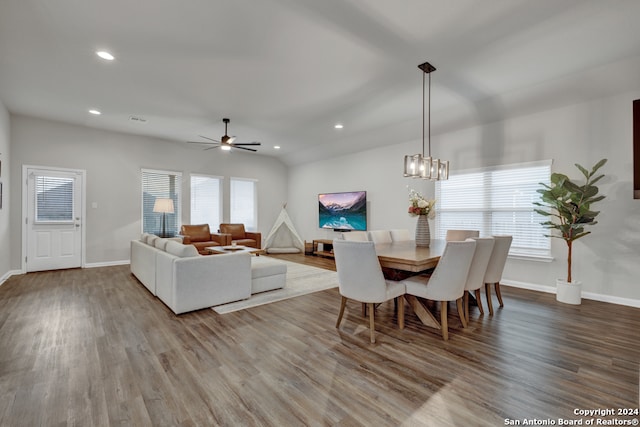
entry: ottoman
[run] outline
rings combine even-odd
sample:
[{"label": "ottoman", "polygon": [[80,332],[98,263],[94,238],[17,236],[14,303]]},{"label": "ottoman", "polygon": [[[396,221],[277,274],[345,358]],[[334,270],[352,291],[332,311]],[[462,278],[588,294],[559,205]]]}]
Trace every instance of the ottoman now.
[{"label": "ottoman", "polygon": [[282,288],[285,286],[287,265],[281,261],[270,259],[264,256],[255,257],[251,257],[251,294]]}]

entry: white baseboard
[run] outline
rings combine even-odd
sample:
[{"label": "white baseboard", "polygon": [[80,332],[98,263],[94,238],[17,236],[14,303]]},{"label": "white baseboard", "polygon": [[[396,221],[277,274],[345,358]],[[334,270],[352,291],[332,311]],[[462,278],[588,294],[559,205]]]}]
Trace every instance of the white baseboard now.
[{"label": "white baseboard", "polygon": [[1,277],[0,278],[0,285],[1,285],[12,276],[15,275],[23,274],[24,273],[20,270],[10,270]]},{"label": "white baseboard", "polygon": [[[599,294],[591,292],[586,292],[582,291],[582,298],[592,300],[639,308],[640,308],[640,300],[635,300],[633,299]],[[500,281],[501,285],[509,286],[519,288],[554,294],[556,294],[556,286],[548,286],[531,283],[510,280]]]},{"label": "white baseboard", "polygon": [[122,260],[118,261],[103,262],[95,263],[85,263],[84,267],[82,268],[94,268],[103,267],[114,266],[125,265],[130,264],[130,260]]}]

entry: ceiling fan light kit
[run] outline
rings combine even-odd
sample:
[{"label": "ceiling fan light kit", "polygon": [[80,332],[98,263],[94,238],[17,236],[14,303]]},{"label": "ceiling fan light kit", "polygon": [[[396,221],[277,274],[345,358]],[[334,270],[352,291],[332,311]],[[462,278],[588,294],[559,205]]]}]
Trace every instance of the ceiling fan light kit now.
[{"label": "ceiling fan light kit", "polygon": [[255,152],[258,150],[254,149],[245,147],[248,146],[259,146],[262,144],[259,142],[243,143],[234,143],[236,136],[228,136],[227,127],[230,121],[230,118],[223,118],[223,122],[225,123],[225,134],[221,137],[220,141],[201,135],[198,136],[213,142],[213,143],[218,145],[214,145],[210,142],[198,141],[187,141],[188,143],[201,144],[206,144],[211,146],[204,149],[207,150],[217,148],[219,148],[224,151],[229,151],[234,148]]},{"label": "ceiling fan light kit", "polygon": [[[436,180],[447,180],[449,173],[449,161],[431,157],[430,130],[430,102],[431,80],[431,73],[437,69],[429,63],[426,62],[417,66],[423,71],[423,100],[422,105],[423,109],[422,116],[422,154],[404,155],[404,176],[406,177]],[[425,155],[425,75],[429,76],[428,116],[428,155]]]}]

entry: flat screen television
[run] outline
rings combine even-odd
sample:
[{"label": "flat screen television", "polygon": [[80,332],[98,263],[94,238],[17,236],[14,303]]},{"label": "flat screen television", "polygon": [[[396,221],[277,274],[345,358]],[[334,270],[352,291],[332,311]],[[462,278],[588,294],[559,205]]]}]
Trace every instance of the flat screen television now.
[{"label": "flat screen television", "polygon": [[355,192],[322,193],[318,195],[319,219],[319,227],[325,229],[332,229],[336,231],[365,231],[367,228],[367,216],[366,191],[353,191]]}]

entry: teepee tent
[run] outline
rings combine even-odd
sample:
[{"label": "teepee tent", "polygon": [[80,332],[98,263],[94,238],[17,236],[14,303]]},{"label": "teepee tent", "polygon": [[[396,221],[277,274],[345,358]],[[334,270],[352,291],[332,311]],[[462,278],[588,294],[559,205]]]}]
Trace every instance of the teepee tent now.
[{"label": "teepee tent", "polygon": [[303,241],[297,232],[286,210],[286,203],[280,213],[266,239],[264,247],[268,253],[298,253],[304,251],[304,243]]}]

